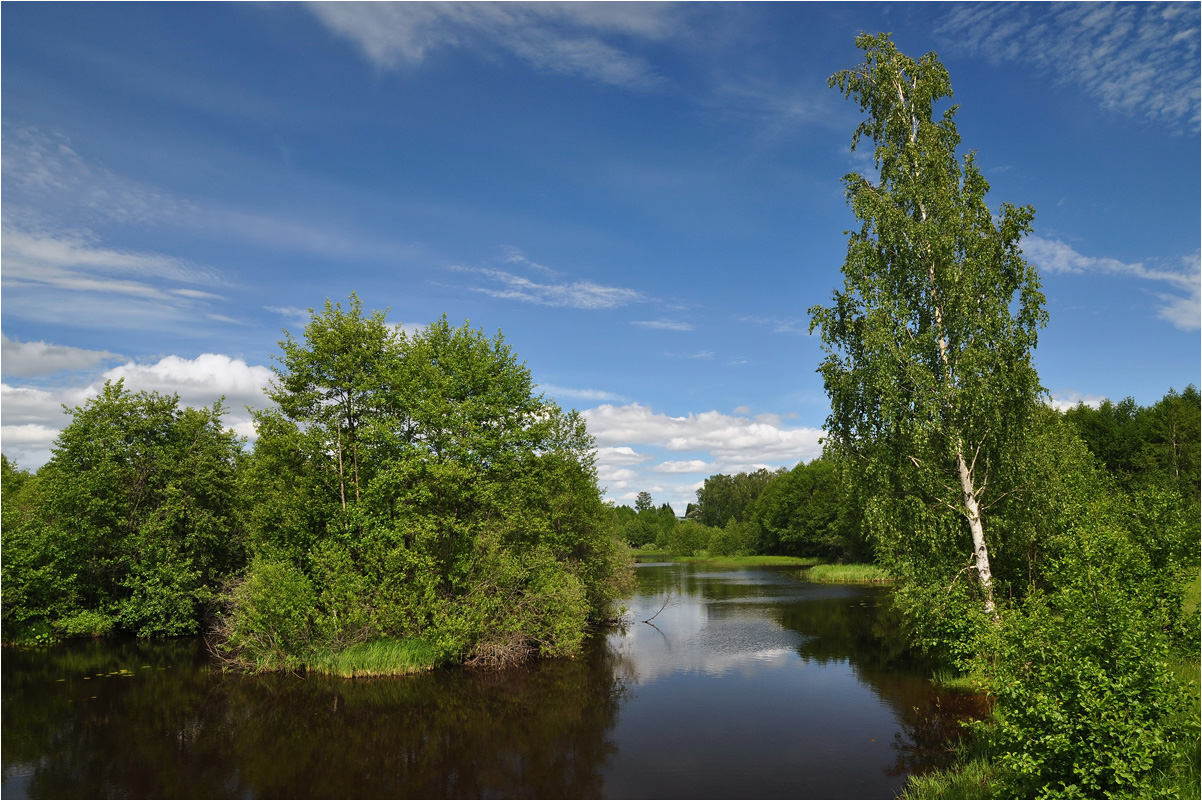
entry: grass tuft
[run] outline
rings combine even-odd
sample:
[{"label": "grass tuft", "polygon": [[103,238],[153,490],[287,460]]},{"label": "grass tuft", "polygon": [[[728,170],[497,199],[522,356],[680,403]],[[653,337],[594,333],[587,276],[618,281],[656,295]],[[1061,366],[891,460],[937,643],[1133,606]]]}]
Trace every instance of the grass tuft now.
[{"label": "grass tuft", "polygon": [[893,581],[888,573],[877,565],[869,564],[818,564],[806,571],[805,577],[811,581],[826,583],[883,583]]},{"label": "grass tuft", "polygon": [[307,660],[306,669],[311,672],[338,676],[346,678],[407,675],[430,670],[445,661],[439,649],[427,641],[417,638],[408,638],[400,640],[384,638],[352,645],[340,651],[319,653]]}]

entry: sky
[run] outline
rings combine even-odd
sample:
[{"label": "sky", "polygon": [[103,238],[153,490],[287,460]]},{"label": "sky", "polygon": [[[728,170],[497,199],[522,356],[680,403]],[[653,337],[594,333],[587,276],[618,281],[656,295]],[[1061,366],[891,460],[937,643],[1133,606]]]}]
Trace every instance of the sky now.
[{"label": "sky", "polygon": [[842,176],[871,167],[868,149],[850,150],[859,109],[826,84],[828,77],[863,60],[853,41],[858,32],[891,32],[900,51],[916,57],[935,50],[951,75],[963,152],[973,150],[991,186],[988,205],[1032,205],[1036,222],[1022,249],[1040,273],[1050,318],[1034,356],[1050,404],[1132,397],[1145,406],[1200,379],[1200,279],[1199,4],[964,4],[4,3],[0,10],[2,189],[0,196],[0,448],[25,469],[47,461],[66,414],[118,377],[131,389],[178,393],[183,405],[209,405],[224,395],[230,427],[254,441],[246,407],[261,408],[284,329],[300,335],[311,308],[357,296],[411,331],[441,317],[503,335],[543,393],[583,413],[597,444],[599,483],[615,503],[630,503],[641,490],[682,513],[707,475],[794,465],[817,457],[829,405],[817,367],[823,355],[807,310],[832,299],[855,220],[843,198]]}]

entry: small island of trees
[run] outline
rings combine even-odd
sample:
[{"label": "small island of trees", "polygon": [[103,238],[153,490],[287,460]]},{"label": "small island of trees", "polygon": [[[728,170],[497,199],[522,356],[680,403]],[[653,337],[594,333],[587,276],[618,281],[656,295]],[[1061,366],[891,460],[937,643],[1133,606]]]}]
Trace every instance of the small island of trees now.
[{"label": "small island of trees", "polygon": [[115,633],[154,637],[208,632],[215,652],[234,665],[253,670],[314,670],[344,675],[401,673],[447,663],[505,665],[532,655],[571,655],[578,651],[587,626],[613,617],[613,604],[629,590],[629,557],[613,533],[596,481],[591,440],[579,415],[566,412],[533,391],[530,375],[502,339],[441,320],[410,336],[384,322],[384,312],[365,313],[353,295],[347,310],[329,303],[312,317],[300,339],[287,335],[270,395],[276,407],[254,413],[258,439],[251,451],[221,424],[222,408],[180,409],[178,399],[107,384],[99,396],[74,410],[46,465],[33,477],[4,461],[3,619],[5,640],[23,642]]}]

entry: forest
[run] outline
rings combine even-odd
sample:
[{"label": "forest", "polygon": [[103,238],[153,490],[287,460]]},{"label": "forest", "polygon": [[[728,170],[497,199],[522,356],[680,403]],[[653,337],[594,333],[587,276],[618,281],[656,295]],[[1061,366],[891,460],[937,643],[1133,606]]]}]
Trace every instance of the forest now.
[{"label": "forest", "polygon": [[843,189],[858,225],[849,234],[843,286],[809,312],[825,356],[818,368],[831,403],[822,458],[788,469],[710,476],[682,517],[644,491],[632,507],[607,505],[597,484],[593,443],[580,416],[535,393],[531,375],[501,338],[441,320],[412,335],[388,325],[382,311],[365,313],[358,297],[314,311],[301,336],[285,335],[253,449],[222,426],[223,407],[180,408],[179,399],[112,384],[72,413],[47,463],[32,475],[3,459],[3,637],[6,643],[43,643],[72,636],[207,634],[215,654],[237,669],[312,671],[348,676],[399,673],[445,664],[504,665],[532,657],[576,655],[589,627],[612,619],[631,582],[631,546],[696,557],[766,554],[875,564],[892,579],[891,597],[912,648],[940,666],[943,675],[989,697],[992,708],[949,770],[910,779],[910,797],[1199,797],[1199,699],[1202,400],[1192,384],[1145,407],[1130,399],[1057,411],[1047,401],[1032,355],[1048,318],[1037,272],[1021,253],[1035,210],[984,202],[989,187],[972,154],[957,156],[956,106],[935,110],[951,93],[950,77],[934,53],[909,59],[882,33],[857,38],[865,62],[831,76],[830,84],[865,113],[852,147],[871,145],[873,173],[846,175]]}]

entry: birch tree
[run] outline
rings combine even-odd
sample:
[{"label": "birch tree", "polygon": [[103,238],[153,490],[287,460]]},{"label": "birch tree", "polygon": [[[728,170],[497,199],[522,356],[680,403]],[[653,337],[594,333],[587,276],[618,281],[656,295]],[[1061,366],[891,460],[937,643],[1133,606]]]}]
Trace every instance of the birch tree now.
[{"label": "birch tree", "polygon": [[956,106],[950,106],[936,119],[936,106],[952,95],[949,74],[933,52],[915,60],[899,52],[888,34],[860,35],[855,43],[866,54],[862,65],[835,73],[828,81],[867,114],[853,134],[852,150],[871,142],[875,175],[847,174],[844,195],[861,226],[849,233],[843,288],[835,292],[831,306],[813,306],[811,330],[820,329],[825,356],[820,368],[832,406],[827,425],[830,446],[848,455],[870,487],[869,497],[890,495],[918,514],[904,524],[929,530],[900,532],[894,538],[893,551],[932,535],[957,541],[942,545],[970,556],[960,573],[975,574],[985,613],[995,615],[987,510],[1010,489],[1006,461],[1042,391],[1031,356],[1046,317],[1036,270],[1023,259],[1019,239],[1031,229],[1034,209],[1003,204],[995,216],[985,203],[988,186],[972,153],[957,157]]}]

